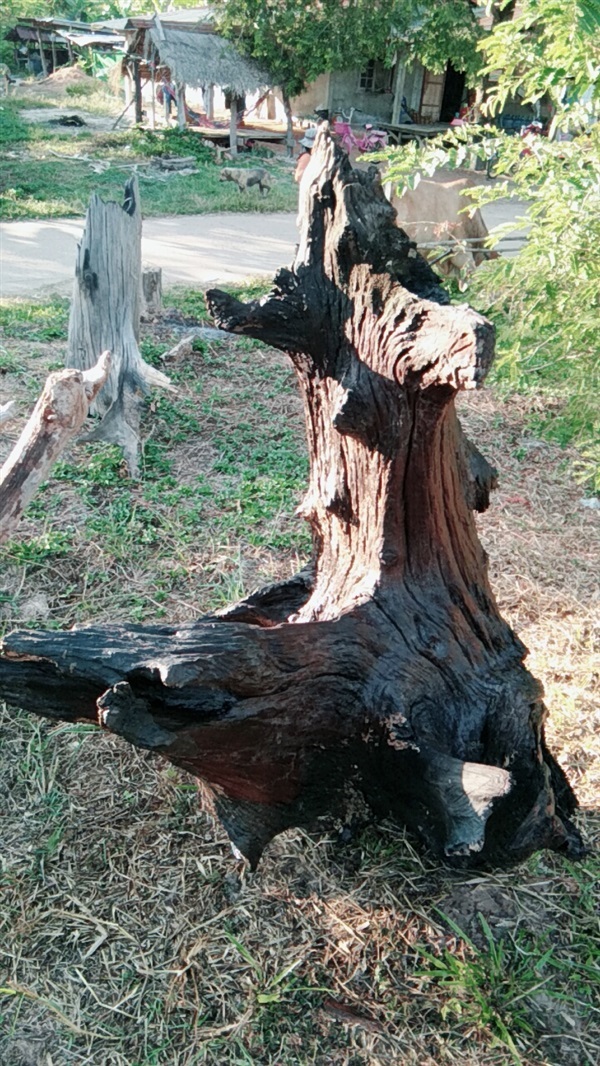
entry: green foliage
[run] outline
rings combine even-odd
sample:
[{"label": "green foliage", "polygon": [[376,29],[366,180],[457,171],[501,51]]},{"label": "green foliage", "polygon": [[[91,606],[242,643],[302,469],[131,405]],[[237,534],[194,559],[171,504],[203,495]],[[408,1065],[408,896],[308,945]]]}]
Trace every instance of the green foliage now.
[{"label": "green foliage", "polygon": [[43,342],[66,339],[69,314],[69,302],[67,298],[55,296],[48,300],[34,303],[30,301],[10,300],[0,301],[0,331],[4,337],[9,338]]},{"label": "green foliage", "polygon": [[37,536],[33,536],[25,540],[17,539],[6,544],[3,550],[7,560],[20,565],[40,565],[51,558],[68,554],[71,548],[70,538],[64,531],[49,531]]},{"label": "green foliage", "polygon": [[96,87],[88,82],[81,82],[66,86],[66,91],[67,95],[75,97],[90,96],[96,92]]},{"label": "green foliage", "polygon": [[533,955],[525,949],[521,937],[521,943],[496,942],[485,917],[478,915],[486,943],[486,951],[478,950],[473,943],[449,918],[443,916],[466,946],[466,953],[446,948],[440,956],[425,948],[416,949],[427,965],[416,974],[444,992],[444,1002],[440,1011],[443,1021],[453,1018],[466,1027],[475,1027],[482,1033],[489,1030],[496,1042],[506,1046],[515,1066],[523,1066],[515,1041],[519,1036],[533,1032],[528,1016],[527,997],[544,984],[543,977],[551,950],[541,955]]},{"label": "green foliage", "polygon": [[[494,320],[497,328],[496,379],[508,387],[544,396],[546,413],[536,416],[532,429],[563,444],[574,443],[582,455],[575,467],[576,475],[592,490],[600,491],[600,344],[597,325],[600,308],[600,125],[585,126],[600,109],[600,21],[585,1],[563,6],[551,0],[527,0],[515,22],[499,23],[481,45],[491,68],[503,68],[486,105],[492,112],[516,93],[533,103],[547,91],[555,103],[554,132],[575,127],[581,132],[570,141],[531,136],[526,143],[492,127],[470,126],[433,140],[422,149],[414,144],[380,155],[388,161],[388,177],[400,188],[416,186],[422,173],[431,174],[440,166],[461,167],[477,156],[494,159],[494,174],[503,180],[484,184],[468,195],[479,207],[509,197],[523,204],[522,226],[528,233],[519,255],[487,264],[472,276],[469,300]],[[497,241],[504,232],[501,228],[494,234]]]},{"label": "green foliage", "polygon": [[441,73],[450,61],[456,70],[465,72],[468,84],[474,83],[482,64],[476,47],[484,34],[475,16],[472,5],[461,0],[444,0],[434,4],[424,5],[417,0],[407,4],[399,0],[393,7],[395,32],[402,37],[406,59],[419,61],[432,72]]},{"label": "green foliage", "polygon": [[[488,97],[488,110],[492,115],[502,108],[508,99],[519,96],[526,102],[537,102],[547,93],[556,109],[555,126],[565,128],[585,124],[600,102],[600,7],[595,0],[570,0],[569,4],[558,0],[523,0],[514,18],[497,24],[493,33],[482,40],[481,47],[485,60],[484,74],[502,71],[496,84],[491,86]],[[503,0],[502,7],[506,7],[509,0]]]},{"label": "green foliage", "polygon": [[529,202],[523,222],[532,228],[518,257],[496,261],[474,276],[470,298],[495,321],[498,333],[497,379],[523,391],[537,390],[549,401],[545,414],[537,417],[534,429],[564,445],[572,441],[585,452],[588,461],[577,470],[592,489],[600,490],[600,465],[593,471],[593,451],[600,437],[600,340],[597,327],[600,310],[600,269],[597,250],[600,242],[600,129],[596,127],[590,136],[560,143],[541,140],[532,147],[531,155],[520,157],[517,139],[504,136],[498,139],[498,166],[511,174],[511,187],[506,183],[479,188],[476,202],[484,204],[509,192]]},{"label": "green foliage", "polygon": [[253,57],[268,70],[287,96],[298,95],[307,84],[323,72],[359,67],[371,59],[383,59],[391,66],[399,50],[406,59],[419,59],[435,70],[445,69],[449,58],[458,69],[472,74],[480,65],[475,46],[481,32],[468,0],[444,0],[434,5],[424,5],[418,0],[335,0],[321,0],[300,4],[293,0],[222,0],[219,9],[221,30],[242,50]]},{"label": "green foliage", "polygon": [[0,146],[5,146],[10,144],[23,142],[28,140],[30,136],[30,127],[20,116],[18,110],[12,105],[12,101],[4,100],[0,105]]},{"label": "green foliage", "polygon": [[[213,162],[213,154],[210,149],[199,137],[189,130],[180,130],[176,127],[159,131],[144,130],[128,131],[126,138],[131,145],[133,150],[146,157],[181,156],[194,156],[198,162],[209,163]],[[106,135],[106,145],[110,148],[111,135]]]}]

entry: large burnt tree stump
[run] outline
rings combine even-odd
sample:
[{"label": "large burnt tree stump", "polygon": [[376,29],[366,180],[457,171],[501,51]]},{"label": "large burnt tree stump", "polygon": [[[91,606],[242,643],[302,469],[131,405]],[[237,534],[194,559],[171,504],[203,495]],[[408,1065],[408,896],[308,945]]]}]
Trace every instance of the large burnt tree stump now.
[{"label": "large burnt tree stump", "polygon": [[449,307],[432,271],[394,222],[395,213],[374,176],[353,169],[324,127],[301,187],[301,238],[293,269],[280,271],[268,297],[245,304],[219,291],[209,292],[207,301],[219,327],[263,340],[290,355],[304,400],[311,471],[303,512],[314,532],[314,566],[289,582],[266,589],[220,614],[185,626],[93,626],[66,633],[14,633],[5,640],[0,669],[0,696],[50,718],[94,721],[136,745],[153,750],[202,779],[233,842],[255,864],[268,840],[286,827],[311,825],[320,814],[343,814],[349,793],[361,792],[376,814],[404,822],[441,856],[453,864],[506,864],[542,847],[578,852],[581,840],[568,819],[576,804],[564,775],[544,744],[542,689],[522,665],[526,649],[501,618],[489,585],[485,555],[476,536],[472,508],[485,509],[496,473],[461,433],[454,406],[456,391],[478,387],[493,360],[493,331],[488,321],[465,307]]}]

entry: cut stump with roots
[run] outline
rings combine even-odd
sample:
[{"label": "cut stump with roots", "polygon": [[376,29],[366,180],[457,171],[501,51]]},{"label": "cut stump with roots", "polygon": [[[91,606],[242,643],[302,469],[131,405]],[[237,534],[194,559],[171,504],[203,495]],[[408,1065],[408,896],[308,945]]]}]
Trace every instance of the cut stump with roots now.
[{"label": "cut stump with roots", "polygon": [[126,183],[123,203],[106,202],[94,193],[88,207],[83,234],[78,246],[69,326],[67,367],[87,371],[95,362],[100,351],[111,351],[111,367],[107,381],[92,404],[91,413],[101,420],[82,440],[111,442],[121,447],[131,476],[137,476],[139,461],[139,425],[143,397],[154,387],[175,390],[166,376],[143,360],[138,346],[142,292],[141,242],[142,223],[138,182],[135,176]]},{"label": "cut stump with roots", "polygon": [[63,633],[16,632],[5,639],[0,664],[0,693],[7,701],[51,718],[94,721],[141,748],[153,750],[201,779],[232,841],[254,866],[271,837],[290,826],[310,826],[322,815],[344,816],[349,796],[361,793],[377,817],[391,816],[410,828],[445,861],[455,865],[507,865],[542,847],[579,854],[582,842],[569,817],[577,804],[565,776],[545,745],[543,691],[523,665],[526,649],[500,615],[487,576],[486,556],[477,538],[472,509],[485,510],[497,474],[462,432],[453,404],[458,390],[479,387],[493,359],[493,331],[490,322],[466,307],[449,306],[437,278],[400,228],[375,173],[356,171],[323,125],[301,185],[300,240],[293,268],[280,270],[267,297],[245,304],[215,289],[206,298],[218,327],[261,340],[289,354],[304,401],[311,479],[302,510],[312,529],[315,555],[310,569],[214,616],[181,626],[90,626]]}]

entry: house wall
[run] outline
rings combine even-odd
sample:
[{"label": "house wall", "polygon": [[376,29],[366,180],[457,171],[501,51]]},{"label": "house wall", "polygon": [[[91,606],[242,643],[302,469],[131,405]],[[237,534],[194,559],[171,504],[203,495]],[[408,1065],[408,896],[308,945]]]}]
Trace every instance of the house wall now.
[{"label": "house wall", "polygon": [[[394,77],[388,77],[390,91],[371,92],[360,88],[360,70],[354,69],[323,75],[309,85],[304,93],[292,101],[293,113],[300,117],[314,117],[315,107],[327,106],[332,113],[349,112],[352,107],[361,113],[357,116],[358,123],[366,116],[386,122],[398,121],[402,98],[406,99],[408,110],[420,117],[425,71],[420,63],[416,62],[403,68],[399,64]],[[382,83],[385,79],[384,68],[378,63],[376,80]],[[400,97],[394,109],[394,102],[396,92]],[[435,120],[433,114],[427,116],[429,121]],[[443,92],[443,74],[440,81]]]},{"label": "house wall", "polygon": [[359,84],[360,72],[356,69],[346,71],[336,72],[331,75],[331,83],[330,108],[332,112],[348,111],[353,107],[364,114],[386,121],[391,121],[393,106],[393,92],[371,92],[360,89]]},{"label": "house wall", "polygon": [[291,101],[293,114],[299,117],[314,118],[314,112],[317,107],[329,108],[330,76],[329,72],[321,75],[307,87],[305,91]]}]

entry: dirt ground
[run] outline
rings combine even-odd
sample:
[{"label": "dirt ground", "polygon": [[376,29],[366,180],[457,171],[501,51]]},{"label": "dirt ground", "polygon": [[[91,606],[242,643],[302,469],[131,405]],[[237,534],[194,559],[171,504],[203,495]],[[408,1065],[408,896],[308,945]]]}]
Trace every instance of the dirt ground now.
[{"label": "dirt ground", "polygon": [[[109,132],[114,128],[115,116],[111,115],[99,115],[85,110],[85,104],[80,100],[74,100],[72,106],[59,107],[25,108],[20,111],[21,117],[27,122],[40,124],[48,130],[52,127],[63,136],[68,135],[75,137],[86,132]],[[81,121],[83,125],[73,125],[63,121],[74,116]],[[132,125],[131,120],[125,115],[119,126],[123,128]]]},{"label": "dirt ground", "polygon": [[19,95],[29,92],[33,93],[37,96],[43,96],[51,98],[66,92],[69,87],[81,88],[85,91],[92,92],[96,90],[98,84],[97,80],[87,74],[77,66],[65,66],[60,68],[54,73],[44,78],[18,80],[16,88],[11,89],[11,93],[17,91]]}]

